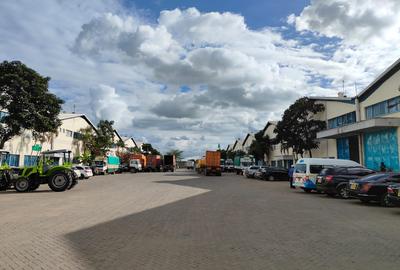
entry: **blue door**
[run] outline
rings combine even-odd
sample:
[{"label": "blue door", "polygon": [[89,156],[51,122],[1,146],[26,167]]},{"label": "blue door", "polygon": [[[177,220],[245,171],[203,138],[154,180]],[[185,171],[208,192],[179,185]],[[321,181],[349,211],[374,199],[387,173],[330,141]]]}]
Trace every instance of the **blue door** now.
[{"label": "blue door", "polygon": [[336,140],[337,146],[337,155],[339,159],[345,159],[349,160],[350,158],[350,151],[349,142],[349,138],[340,138]]},{"label": "blue door", "polygon": [[379,131],[367,133],[364,134],[364,152],[365,164],[367,168],[379,171],[381,162],[383,162],[388,170],[399,171],[398,141],[397,140],[397,128],[389,129],[383,131]]}]

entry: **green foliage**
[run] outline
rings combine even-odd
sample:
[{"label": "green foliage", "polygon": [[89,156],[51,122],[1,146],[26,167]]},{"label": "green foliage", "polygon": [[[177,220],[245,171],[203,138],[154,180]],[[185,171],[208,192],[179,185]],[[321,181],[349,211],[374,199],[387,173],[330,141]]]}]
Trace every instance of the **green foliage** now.
[{"label": "green foliage", "polygon": [[93,160],[94,156],[93,158],[91,154],[89,151],[84,151],[84,153],[83,153],[78,157],[78,161],[83,164],[86,165],[90,165]]},{"label": "green foliage", "polygon": [[227,158],[227,150],[223,149],[219,149],[216,151],[220,152],[221,158],[222,159],[226,160]]},{"label": "green foliage", "polygon": [[58,118],[63,101],[53,94],[48,91],[48,87],[49,77],[43,77],[35,71],[18,61],[9,62],[5,61],[0,64],[0,108],[6,112],[6,115],[0,119],[0,148],[3,148],[5,142],[17,135],[20,135],[23,129],[31,130],[36,135],[49,132],[54,134],[62,123]]},{"label": "green foliage", "polygon": [[82,133],[81,139],[83,143],[85,150],[89,152],[92,158],[99,156],[104,156],[108,150],[114,146],[114,130],[113,126],[114,122],[106,120],[100,120],[97,126],[97,132],[93,132],[93,130],[89,127],[81,130],[81,135]]},{"label": "green foliage", "polygon": [[127,149],[129,153],[137,154],[141,154],[141,150],[136,146],[135,147],[131,147]]},{"label": "green foliage", "polygon": [[287,151],[290,147],[295,151],[293,152],[302,156],[306,152],[308,152],[311,158],[311,150],[318,148],[319,144],[318,140],[316,138],[316,134],[326,128],[326,122],[314,119],[314,115],[325,110],[324,104],[317,104],[314,100],[304,97],[299,99],[285,111],[281,121],[278,122],[275,131],[274,131],[277,135],[275,139],[277,143],[281,143],[281,147],[283,151]]},{"label": "green foliage", "polygon": [[168,150],[167,155],[175,155],[176,160],[178,161],[182,160],[183,155],[183,151],[176,149],[174,149],[169,151]]},{"label": "green foliage", "polygon": [[146,143],[142,145],[142,148],[143,154],[148,155],[146,154],[156,155],[160,155],[160,153],[157,149],[153,148],[151,144],[147,143]]},{"label": "green foliage", "polygon": [[250,146],[249,150],[249,154],[254,156],[256,160],[264,160],[265,155],[268,158],[272,149],[273,142],[267,134],[265,137],[263,131],[259,131],[259,132],[255,134],[255,139]]}]

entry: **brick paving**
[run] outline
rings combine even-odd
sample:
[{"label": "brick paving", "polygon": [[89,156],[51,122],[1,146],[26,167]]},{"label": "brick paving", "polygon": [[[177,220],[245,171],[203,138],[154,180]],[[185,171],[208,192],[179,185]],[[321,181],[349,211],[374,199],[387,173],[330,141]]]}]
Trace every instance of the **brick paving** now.
[{"label": "brick paving", "polygon": [[0,269],[211,269],[378,269],[399,269],[400,241],[400,208],[382,208],[375,205],[366,206],[354,200],[345,201],[316,194],[306,194],[298,190],[289,190],[287,182],[266,182],[246,179],[240,176],[229,174],[219,177],[200,177],[185,170],[172,174],[128,174],[109,176],[101,176],[82,182],[73,190],[62,193],[49,192],[46,185],[36,192],[21,194],[12,192],[0,193]]}]

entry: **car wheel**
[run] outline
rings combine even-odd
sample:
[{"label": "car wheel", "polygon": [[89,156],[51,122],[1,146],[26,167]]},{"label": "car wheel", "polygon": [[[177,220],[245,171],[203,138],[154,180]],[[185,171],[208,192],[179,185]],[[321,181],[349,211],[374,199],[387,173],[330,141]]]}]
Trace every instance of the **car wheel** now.
[{"label": "car wheel", "polygon": [[29,186],[30,188],[29,181],[27,178],[22,178],[24,177],[17,179],[14,184],[14,187],[17,192],[25,192],[29,191]]},{"label": "car wheel", "polygon": [[343,186],[339,186],[337,189],[337,192],[340,198],[343,199],[349,199],[350,195],[349,197],[349,193],[345,185],[341,185]]},{"label": "car wheel", "polygon": [[274,181],[275,179],[273,175],[269,175],[268,178],[269,181]]},{"label": "car wheel", "polygon": [[381,198],[380,203],[381,206],[386,207],[391,207],[394,205],[389,201],[388,194],[389,193],[385,193]]}]

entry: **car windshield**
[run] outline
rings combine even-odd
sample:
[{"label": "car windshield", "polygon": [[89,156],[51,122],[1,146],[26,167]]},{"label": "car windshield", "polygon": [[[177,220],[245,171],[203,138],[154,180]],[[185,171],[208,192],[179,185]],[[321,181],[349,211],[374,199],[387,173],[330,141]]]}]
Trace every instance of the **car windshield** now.
[{"label": "car windshield", "polygon": [[104,166],[104,162],[102,161],[95,161],[95,165],[98,167],[100,167]]},{"label": "car windshield", "polygon": [[295,173],[306,173],[306,164],[296,164],[295,167]]}]

